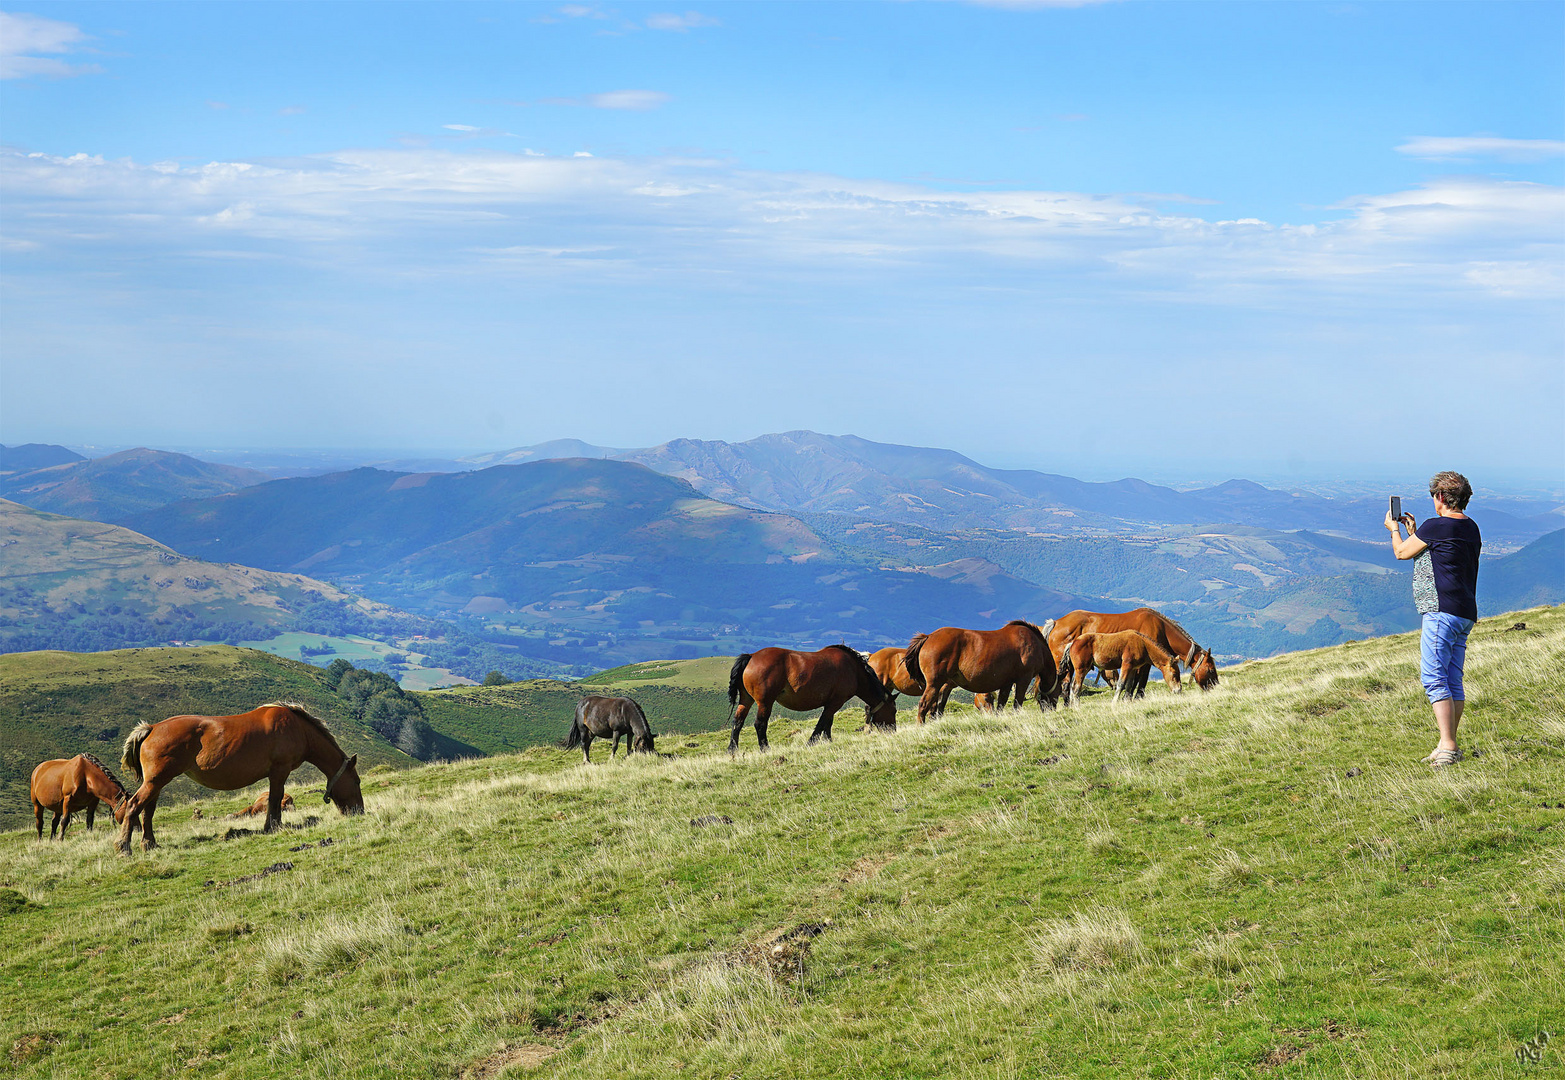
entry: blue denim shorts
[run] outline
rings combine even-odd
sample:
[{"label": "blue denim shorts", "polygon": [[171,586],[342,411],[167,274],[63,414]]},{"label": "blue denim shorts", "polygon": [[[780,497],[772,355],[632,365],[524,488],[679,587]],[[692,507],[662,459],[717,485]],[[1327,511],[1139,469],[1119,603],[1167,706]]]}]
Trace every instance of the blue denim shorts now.
[{"label": "blue denim shorts", "polygon": [[1463,672],[1468,637],[1475,621],[1440,612],[1423,614],[1420,647],[1420,673],[1422,685],[1431,703],[1449,699],[1464,701]]}]

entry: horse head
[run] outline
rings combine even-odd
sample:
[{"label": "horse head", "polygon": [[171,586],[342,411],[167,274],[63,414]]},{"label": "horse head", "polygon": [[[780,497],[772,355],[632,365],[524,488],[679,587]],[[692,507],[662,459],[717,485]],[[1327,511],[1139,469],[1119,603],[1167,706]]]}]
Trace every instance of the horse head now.
[{"label": "horse head", "polygon": [[655,753],[654,741],[655,737],[649,727],[644,734],[635,736],[633,744],[633,750],[640,752],[651,754]]},{"label": "horse head", "polygon": [[334,776],[330,778],[322,800],[335,803],[341,813],[345,815],[364,813],[364,800],[362,794],[360,780],[356,770],[357,755],[352,755],[344,760]]},{"label": "horse head", "polygon": [[866,722],[870,727],[880,730],[896,731],[897,708],[895,691],[887,694],[884,700],[877,705],[865,705],[864,709]]},{"label": "horse head", "polygon": [[1202,690],[1208,690],[1217,685],[1218,681],[1218,672],[1210,648],[1201,653],[1191,667],[1191,677]]}]

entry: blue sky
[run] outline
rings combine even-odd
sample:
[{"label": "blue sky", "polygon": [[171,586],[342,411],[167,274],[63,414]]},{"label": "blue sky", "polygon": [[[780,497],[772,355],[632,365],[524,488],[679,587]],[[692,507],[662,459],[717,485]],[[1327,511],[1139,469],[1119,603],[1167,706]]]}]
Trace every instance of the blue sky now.
[{"label": "blue sky", "polygon": [[114,4],[13,6],[0,33],[0,305],[0,442],[489,449],[569,436],[618,447],[804,428],[959,449],[984,461],[1096,476],[1367,474],[1448,467],[1565,477],[1565,196],[1565,4],[957,4]]}]

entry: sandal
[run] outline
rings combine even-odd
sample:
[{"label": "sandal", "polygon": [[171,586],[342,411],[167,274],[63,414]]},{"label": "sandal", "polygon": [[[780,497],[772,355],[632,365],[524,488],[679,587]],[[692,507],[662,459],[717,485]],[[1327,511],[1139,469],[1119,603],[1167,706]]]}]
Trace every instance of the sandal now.
[{"label": "sandal", "polygon": [[1452,749],[1438,749],[1429,756],[1426,760],[1431,766],[1437,768],[1447,766],[1463,760],[1465,756],[1460,747]]}]

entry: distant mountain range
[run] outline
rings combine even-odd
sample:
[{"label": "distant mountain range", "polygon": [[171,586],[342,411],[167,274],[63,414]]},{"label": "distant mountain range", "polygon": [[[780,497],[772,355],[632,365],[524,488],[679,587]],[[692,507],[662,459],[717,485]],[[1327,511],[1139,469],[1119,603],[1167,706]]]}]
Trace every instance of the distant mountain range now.
[{"label": "distant mountain range", "polygon": [[245,488],[268,479],[263,473],[233,466],[213,464],[182,454],[139,448],[94,459],[83,458],[62,447],[32,445],[5,449],[4,464],[20,463],[18,470],[0,474],[0,496],[49,512],[95,521],[112,521],[181,499],[205,497]]},{"label": "distant mountain range", "polygon": [[[633,461],[684,480],[708,497],[742,506],[798,514],[835,514],[861,520],[905,523],[935,530],[1008,529],[1058,536],[1097,534],[1140,535],[1153,531],[1228,523],[1280,531],[1307,529],[1380,542],[1384,507],[1379,499],[1337,500],[1280,491],[1239,479],[1196,491],[1179,491],[1132,478],[1100,484],[1031,470],[994,470],[953,451],[878,443],[856,437],[792,431],[736,443],[679,439],[648,449],[612,449],[567,439],[464,459],[463,465],[481,467],[569,456]],[[1511,502],[1514,513],[1490,507],[1476,510],[1490,544],[1511,550],[1565,524],[1565,504]]]},{"label": "distant mountain range", "polygon": [[[1027,582],[971,558],[893,569],[877,557],[829,540],[796,517],[748,509],[704,498],[688,484],[633,463],[578,458],[490,468],[464,474],[403,474],[366,469],[320,477],[279,480],[213,499],[182,502],[128,518],[129,526],[193,556],[324,576],[399,607],[436,617],[474,616],[533,634],[532,648],[563,642],[599,649],[606,659],[645,658],[648,650],[673,656],[682,641],[710,641],[712,651],[775,640],[822,644],[845,639],[864,646],[904,641],[933,616],[976,624],[1014,617],[1042,618],[1073,606],[1081,598]],[[636,639],[629,652],[620,639]]]},{"label": "distant mountain range", "polygon": [[[1112,610],[1147,603],[1167,610],[1230,660],[1408,628],[1415,623],[1406,575],[1385,544],[1379,500],[1335,500],[1272,490],[1241,479],[1190,493],[1133,480],[1097,484],[1026,470],[993,470],[950,452],[796,431],[738,443],[678,440],[646,450],[618,450],[567,439],[446,464],[450,470],[365,468],[244,485],[258,473],[148,449],[21,469],[0,477],[22,500],[75,502],[94,513],[135,505],[115,520],[191,558],[309,576],[449,627],[438,665],[479,678],[491,663],[510,672],[574,670],[640,660],[730,652],[760,644],[895,643],[941,622],[989,627],[1014,616],[1041,620],[1078,606]],[[1474,506],[1487,543],[1479,596],[1486,612],[1565,600],[1559,505],[1510,499],[1510,513]],[[3,460],[29,466],[71,451],[34,446],[8,449]],[[73,602],[102,607],[111,592],[99,587]]]}]

